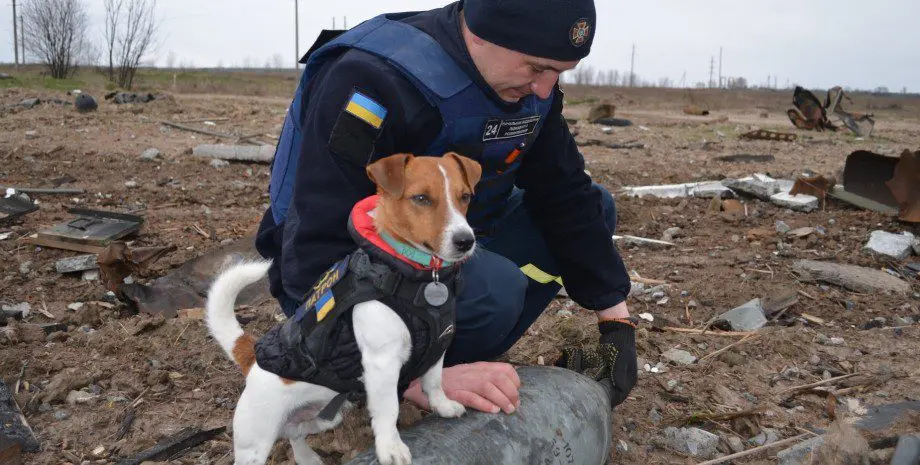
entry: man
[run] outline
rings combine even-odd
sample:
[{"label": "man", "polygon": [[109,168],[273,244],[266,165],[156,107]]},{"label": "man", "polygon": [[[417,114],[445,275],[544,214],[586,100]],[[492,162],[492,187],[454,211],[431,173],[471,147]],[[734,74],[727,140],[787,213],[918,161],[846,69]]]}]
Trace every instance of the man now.
[{"label": "man", "polygon": [[[563,95],[557,84],[560,73],[572,69],[588,54],[595,34],[594,0],[463,0],[432,11],[386,15],[369,20],[306,53],[304,74],[291,105],[277,149],[270,186],[271,204],[261,223],[256,245],[262,255],[275,260],[270,273],[271,291],[290,317],[323,271],[356,248],[345,227],[352,205],[375,191],[364,170],[368,163],[398,152],[438,156],[452,150],[479,161],[484,171],[467,217],[477,233],[480,251],[463,266],[464,287],[457,297],[456,336],[445,357],[443,381],[448,396],[476,410],[511,413],[519,406],[517,373],[509,364],[490,362],[512,346],[543,311],[564,284],[573,301],[597,313],[601,335],[596,357],[568,351],[559,364],[583,372],[582,359],[595,361],[592,373],[612,386],[614,406],[624,400],[636,381],[635,324],[625,303],[631,284],[611,239],[617,218],[612,197],[584,173],[584,162],[562,116]],[[404,393],[406,398],[427,408],[426,398],[415,383]]]}]

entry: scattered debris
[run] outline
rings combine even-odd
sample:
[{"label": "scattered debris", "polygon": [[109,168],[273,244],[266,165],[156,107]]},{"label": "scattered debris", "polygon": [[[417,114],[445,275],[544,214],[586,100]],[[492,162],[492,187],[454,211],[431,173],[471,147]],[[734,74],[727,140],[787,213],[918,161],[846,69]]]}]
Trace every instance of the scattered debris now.
[{"label": "scattered debris", "polygon": [[677,227],[672,227],[667,229],[663,232],[661,240],[665,242],[671,242],[677,237],[682,234],[681,228]]},{"label": "scattered debris", "polygon": [[755,174],[751,177],[747,177],[738,179],[730,179],[722,181],[723,185],[735,191],[750,195],[765,201],[769,201],[774,194],[790,191],[794,183],[790,181],[774,179],[764,174]]},{"label": "scattered debris", "polygon": [[812,457],[815,450],[824,444],[824,436],[817,436],[799,443],[789,448],[777,453],[778,465],[804,465],[813,463]]},{"label": "scattered debris", "polygon": [[750,331],[758,329],[764,326],[767,322],[762,304],[760,298],[756,298],[740,306],[719,316],[714,323],[714,325],[722,323],[727,327],[726,329],[734,331]]},{"label": "scattered debris", "polygon": [[577,141],[577,145],[582,146],[599,146],[611,149],[641,149],[646,147],[645,144],[635,141],[631,141],[623,143],[612,143],[594,139],[587,139],[583,141]]},{"label": "scattered debris", "polygon": [[686,183],[682,184],[624,187],[623,189],[626,195],[637,197],[650,196],[660,198],[670,198],[693,197],[707,198],[718,197],[729,197],[733,196],[733,192],[720,181],[705,181],[704,182]]},{"label": "scattered debris", "polygon": [[832,177],[828,178],[820,175],[808,177],[798,177],[788,195],[797,196],[798,194],[812,196],[820,200],[822,208],[826,203],[826,197],[829,191],[831,191],[836,184],[836,179]]},{"label": "scattered debris", "polygon": [[648,246],[669,247],[676,246],[676,244],[670,242],[627,235],[615,235],[611,237],[615,241],[622,240],[625,246],[631,245],[635,245],[639,246],[644,245]]},{"label": "scattered debris", "polygon": [[826,108],[820,102],[814,94],[800,86],[796,86],[793,93],[793,102],[794,108],[788,110],[787,115],[795,127],[800,129],[821,131],[828,130],[834,131],[837,129],[827,118]]},{"label": "scattered debris", "polygon": [[142,152],[139,158],[143,160],[150,161],[155,161],[160,159],[161,152],[155,148],[148,148]]},{"label": "scattered debris", "polygon": [[195,147],[192,152],[193,156],[205,158],[214,158],[224,160],[231,160],[261,162],[270,163],[274,157],[275,148],[271,146],[231,145],[202,144]]},{"label": "scattered debris", "polygon": [[743,139],[754,140],[762,140],[781,141],[792,142],[797,140],[797,135],[792,133],[783,133],[774,131],[762,130],[755,130],[743,134],[739,137]]},{"label": "scattered debris", "polygon": [[605,124],[603,123],[599,123],[598,120],[606,118],[611,118],[615,116],[616,107],[612,104],[606,103],[602,103],[592,107],[589,112],[587,117],[587,121],[593,124]]},{"label": "scattered debris", "polygon": [[58,224],[51,228],[40,231],[35,237],[30,237],[29,243],[37,245],[89,253],[98,253],[101,248],[114,241],[135,233],[139,231],[144,221],[143,217],[135,215],[80,208],[72,208],[67,211],[77,218]]},{"label": "scattered debris", "polygon": [[775,155],[765,155],[743,154],[737,154],[735,155],[729,155],[716,157],[715,160],[725,162],[742,162],[765,163],[775,161]]},{"label": "scattered debris", "polygon": [[3,223],[38,210],[39,208],[29,197],[23,194],[17,194],[14,189],[6,188],[7,195],[0,199],[0,223]]},{"label": "scattered debris", "polygon": [[886,273],[878,270],[851,265],[833,263],[810,260],[798,260],[793,263],[793,271],[802,281],[819,281],[840,286],[856,292],[890,292],[900,294],[909,294],[911,290],[910,284]]},{"label": "scattered debris", "polygon": [[706,116],[710,115],[710,111],[699,106],[694,104],[687,106],[683,108],[682,113],[695,116]]},{"label": "scattered debris", "polygon": [[886,183],[898,205],[900,219],[909,222],[920,222],[920,151],[912,152],[905,150],[902,154],[899,161],[895,167],[892,177]]},{"label": "scattered debris", "polygon": [[139,465],[145,462],[152,462],[172,460],[182,456],[191,449],[222,434],[226,430],[226,426],[207,430],[202,430],[195,427],[187,427],[172,435],[163,439],[153,446],[141,452],[133,457],[117,461],[115,465]]},{"label": "scattered debris", "polygon": [[901,234],[895,234],[884,231],[879,230],[871,232],[869,241],[864,248],[879,254],[885,255],[900,260],[906,259],[910,255],[917,240],[914,235],[906,231]]},{"label": "scattered debris", "polygon": [[842,99],[846,98],[850,103],[854,102],[847,96],[839,85],[828,90],[825,105],[825,109],[827,114],[836,116],[844,126],[859,137],[871,137],[874,127],[875,122],[872,114],[851,113],[843,109],[842,104]]},{"label": "scattered debris", "polygon": [[115,91],[105,95],[105,100],[112,100],[117,104],[140,103],[147,103],[154,100],[166,98],[166,95],[155,95],[151,93],[134,93]]},{"label": "scattered debris", "polygon": [[31,194],[63,195],[85,194],[85,190],[76,188],[40,188],[22,187],[0,186],[0,190],[6,190],[8,193],[11,190],[18,193]]},{"label": "scattered debris", "polygon": [[663,439],[667,447],[679,452],[685,453],[695,457],[706,458],[711,458],[718,455],[718,447],[720,440],[718,436],[701,429],[693,427],[683,428],[667,427],[663,433]]},{"label": "scattered debris", "polygon": [[831,195],[839,199],[863,208],[898,217],[902,221],[920,223],[920,181],[920,152],[904,151],[899,159],[866,151],[860,150],[852,153],[847,157],[843,175],[844,186],[836,186]]},{"label": "scattered debris", "polygon": [[889,404],[870,406],[867,409],[868,414],[856,422],[855,425],[858,429],[873,431],[883,429],[891,425],[904,415],[920,413],[920,401],[915,400]]},{"label": "scattered debris", "polygon": [[10,317],[14,318],[18,320],[22,320],[28,316],[31,310],[31,305],[27,302],[22,302],[17,304],[11,305],[4,305],[0,306],[0,309],[6,317]]},{"label": "scattered debris", "polygon": [[117,292],[119,285],[123,283],[125,278],[143,270],[167,254],[176,250],[177,246],[146,247],[129,248],[124,242],[113,242],[95,257],[98,263],[105,286],[110,291]]},{"label": "scattered debris", "polygon": [[87,254],[78,256],[65,258],[57,261],[55,265],[56,271],[62,274],[88,270],[94,269],[98,268],[97,260],[97,256],[93,254]]},{"label": "scattered debris", "polygon": [[729,214],[736,214],[740,215],[745,213],[745,206],[739,200],[733,199],[725,199],[720,204],[720,211],[723,211]]},{"label": "scattered debris", "polygon": [[[19,445],[21,452],[39,452],[40,446],[38,441],[16,402],[13,393],[2,379],[0,379],[0,442],[13,442]],[[0,447],[0,454],[3,454],[3,449]],[[7,463],[1,460],[0,463]]]},{"label": "scattered debris", "polygon": [[810,212],[816,210],[819,206],[819,199],[813,196],[804,194],[792,195],[786,192],[781,192],[771,196],[770,198],[771,202],[777,205],[789,208],[795,211]]},{"label": "scattered debris", "polygon": [[680,365],[688,365],[693,363],[698,359],[690,353],[686,351],[679,349],[673,349],[673,348],[661,354],[662,358],[670,362]]}]

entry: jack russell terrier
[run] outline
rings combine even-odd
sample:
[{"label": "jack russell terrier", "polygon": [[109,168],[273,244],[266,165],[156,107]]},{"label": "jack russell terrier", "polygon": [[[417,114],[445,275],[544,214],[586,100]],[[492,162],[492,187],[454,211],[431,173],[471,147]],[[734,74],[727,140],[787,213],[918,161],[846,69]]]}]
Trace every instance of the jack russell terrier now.
[{"label": "jack russell terrier", "polygon": [[418,157],[408,154],[395,154],[367,166],[367,174],[377,187],[377,194],[356,203],[348,221],[348,229],[359,248],[329,269],[304,298],[304,303],[290,319],[272,329],[259,340],[244,332],[234,316],[235,300],[242,289],[265,277],[271,261],[246,262],[229,267],[215,279],[208,293],[206,322],[212,336],[246,376],[245,386],[234,412],[233,433],[235,464],[263,464],[278,437],[289,439],[297,464],[322,464],[319,455],[309,447],[304,437],[336,427],[342,420],[342,411],[366,398],[378,460],[384,464],[410,464],[411,452],[398,435],[397,424],[400,400],[411,380],[419,378],[432,410],[441,417],[460,417],[466,410],[460,403],[447,399],[442,386],[443,355],[454,336],[455,298],[462,284],[458,266],[475,252],[475,236],[464,216],[482,172],[479,163],[452,152],[440,157]]}]

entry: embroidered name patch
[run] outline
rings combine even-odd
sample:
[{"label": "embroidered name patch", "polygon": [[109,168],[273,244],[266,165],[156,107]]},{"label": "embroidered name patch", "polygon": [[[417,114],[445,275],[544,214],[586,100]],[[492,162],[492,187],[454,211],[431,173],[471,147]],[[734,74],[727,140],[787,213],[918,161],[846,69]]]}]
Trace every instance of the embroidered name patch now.
[{"label": "embroidered name patch", "polygon": [[484,129],[482,140],[485,141],[505,139],[517,137],[532,134],[535,130],[541,118],[538,114],[535,116],[510,120],[502,120],[494,119],[487,122]]},{"label": "embroidered name patch", "polygon": [[358,91],[355,91],[346,106],[345,111],[367,123],[376,129],[380,128],[387,113],[387,109],[382,106],[372,99]]},{"label": "embroidered name patch", "polygon": [[331,288],[344,277],[348,264],[348,256],[346,258],[337,263],[327,270],[314,286],[309,296],[304,301],[303,308],[307,310],[311,309],[315,309],[316,313],[316,320],[320,321],[335,307],[335,299]]}]

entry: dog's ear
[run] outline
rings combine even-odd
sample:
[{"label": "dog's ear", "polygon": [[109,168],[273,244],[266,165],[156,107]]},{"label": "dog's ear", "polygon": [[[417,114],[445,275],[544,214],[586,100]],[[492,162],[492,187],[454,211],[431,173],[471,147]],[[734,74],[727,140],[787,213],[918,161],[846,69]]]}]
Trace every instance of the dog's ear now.
[{"label": "dog's ear", "polygon": [[455,152],[448,152],[445,157],[456,161],[460,169],[463,174],[468,186],[471,191],[475,191],[475,187],[478,183],[482,174],[482,169],[479,163],[467,157],[461,155]]},{"label": "dog's ear", "polygon": [[405,168],[414,155],[409,154],[393,154],[377,161],[367,166],[366,171],[368,176],[377,186],[388,194],[398,198],[402,197],[405,185]]}]

